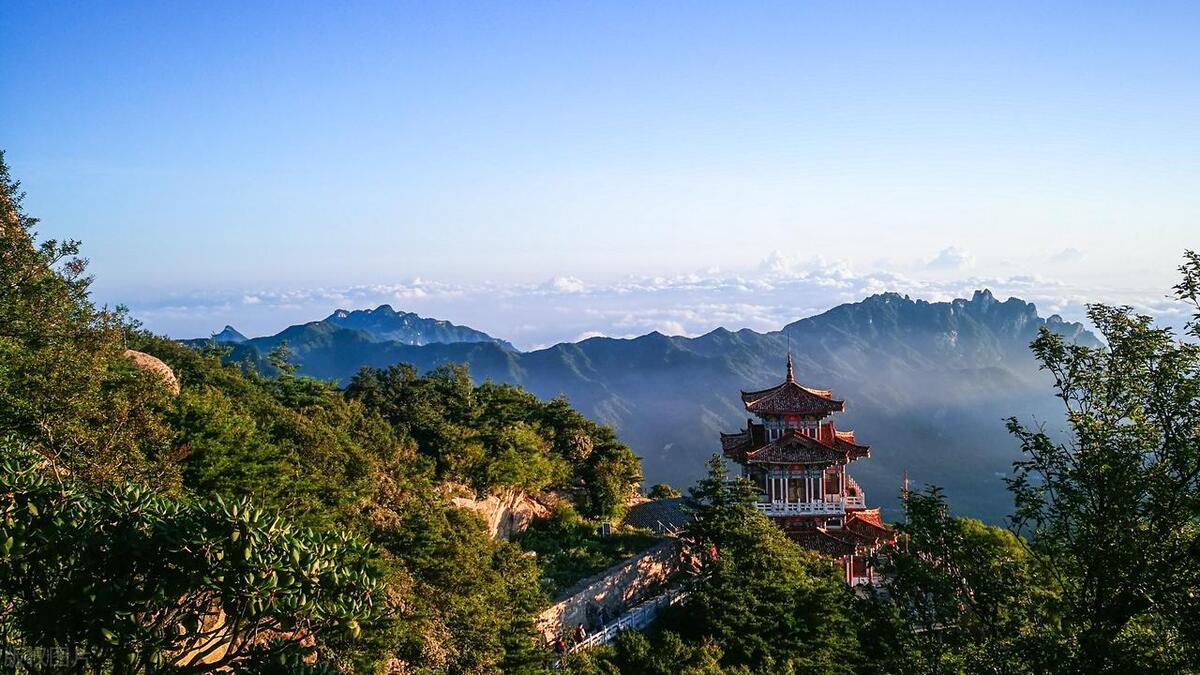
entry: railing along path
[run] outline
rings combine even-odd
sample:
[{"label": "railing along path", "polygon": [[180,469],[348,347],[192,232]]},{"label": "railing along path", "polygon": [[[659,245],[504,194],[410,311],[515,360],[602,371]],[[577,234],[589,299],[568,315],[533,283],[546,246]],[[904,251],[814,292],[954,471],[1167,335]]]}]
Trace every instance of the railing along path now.
[{"label": "railing along path", "polygon": [[574,653],[610,643],[622,630],[640,630],[654,621],[661,609],[685,602],[689,592],[681,588],[673,588],[633,607],[599,630],[594,632],[572,646],[568,652]]}]

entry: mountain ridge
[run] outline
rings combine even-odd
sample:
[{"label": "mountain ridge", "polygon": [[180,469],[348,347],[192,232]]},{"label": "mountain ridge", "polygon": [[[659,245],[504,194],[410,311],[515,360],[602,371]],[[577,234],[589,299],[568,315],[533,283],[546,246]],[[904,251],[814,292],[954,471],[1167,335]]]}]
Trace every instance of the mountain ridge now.
[{"label": "mountain ridge", "polygon": [[365,331],[318,321],[291,327],[276,335],[234,345],[228,358],[268,368],[262,355],[286,338],[301,373],[345,383],[360,367],[410,363],[422,372],[447,364],[467,364],[473,378],[520,385],[543,399],[561,395],[594,420],[612,425],[642,459],[647,483],[665,481],[687,486],[702,474],[704,460],[719,448],[717,433],[742,428],[745,418],[738,392],[765,388],[781,381],[790,344],[799,382],[831,390],[847,403],[847,412],[836,417],[840,428],[855,428],[861,441],[876,447],[875,457],[851,468],[873,501],[894,512],[900,478],[906,471],[917,480],[941,484],[965,512],[996,522],[1006,514],[1009,503],[1003,481],[1018,453],[1002,422],[1011,415],[1054,421],[1057,411],[1047,375],[1040,372],[1027,347],[1043,325],[1082,344],[1100,344],[1082,324],[1041,317],[1034,305],[1014,297],[1002,302],[985,289],[968,298],[934,303],[892,293],[881,293],[794,321],[777,331],[729,330],[721,326],[698,337],[668,336],[656,331],[631,338],[594,337],[524,352],[508,349],[500,341],[411,344],[380,340]]},{"label": "mountain ridge", "polygon": [[468,326],[458,325],[444,320],[421,317],[415,313],[398,311],[388,304],[383,304],[373,309],[360,309],[354,310],[338,309],[325,318],[324,322],[341,327],[361,330],[377,341],[383,342],[394,341],[412,345],[461,342],[495,342],[510,350],[517,351],[511,344]]},{"label": "mountain ridge", "polygon": [[186,339],[181,342],[194,345],[211,341],[223,344],[242,344],[249,343],[273,348],[286,339],[294,349],[294,341],[329,335],[336,329],[358,332],[365,341],[382,343],[393,342],[410,345],[467,342],[493,342],[512,352],[517,350],[510,343],[473,328],[438,319],[426,318],[412,312],[397,311],[388,304],[382,304],[373,309],[337,309],[324,319],[290,326],[272,335],[248,338],[229,325],[209,338]]}]

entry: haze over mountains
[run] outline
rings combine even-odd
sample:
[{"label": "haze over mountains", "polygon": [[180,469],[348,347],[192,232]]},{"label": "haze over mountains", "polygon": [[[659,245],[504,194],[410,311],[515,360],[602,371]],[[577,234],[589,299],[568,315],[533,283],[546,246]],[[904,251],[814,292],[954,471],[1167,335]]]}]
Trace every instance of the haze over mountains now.
[{"label": "haze over mountains", "polygon": [[716,330],[696,338],[666,336],[656,332],[632,339],[594,338],[524,353],[481,331],[397,311],[385,305],[373,310],[338,311],[322,321],[293,326],[273,336],[246,339],[230,326],[212,338],[231,347],[230,360],[251,362],[266,370],[264,355],[285,340],[302,374],[345,382],[361,367],[411,363],[423,372],[447,363],[466,363],[473,378],[518,384],[543,398],[565,394],[572,404],[599,422],[611,424],[642,459],[647,484],[662,481],[685,487],[703,474],[703,462],[719,448],[718,433],[745,426],[738,391],[760,389],[782,381],[789,340],[799,382],[832,390],[847,401],[847,412],[836,418],[839,428],[856,429],[858,440],[872,445],[872,458],[853,464],[852,471],[870,499],[894,518],[903,477],[944,486],[959,511],[995,522],[1003,518],[1012,506],[1003,480],[1019,453],[1005,430],[1004,419],[1010,416],[1047,421],[1052,431],[1060,418],[1047,375],[1040,372],[1027,347],[1042,325],[1086,345],[1098,342],[1081,324],[1040,317],[1034,305],[1015,298],[1000,303],[989,291],[976,291],[971,299],[931,303],[892,293],[876,295],[795,322],[775,332]]}]

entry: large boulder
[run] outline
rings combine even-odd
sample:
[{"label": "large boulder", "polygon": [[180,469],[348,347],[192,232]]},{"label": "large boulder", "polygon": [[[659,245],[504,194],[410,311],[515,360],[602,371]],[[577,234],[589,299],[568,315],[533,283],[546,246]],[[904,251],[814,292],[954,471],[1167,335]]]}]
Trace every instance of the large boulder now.
[{"label": "large boulder", "polygon": [[134,367],[144,372],[150,373],[160,378],[163,383],[174,395],[178,395],[181,390],[180,384],[173,371],[168,365],[158,358],[140,351],[126,349],[123,356],[132,363]]}]

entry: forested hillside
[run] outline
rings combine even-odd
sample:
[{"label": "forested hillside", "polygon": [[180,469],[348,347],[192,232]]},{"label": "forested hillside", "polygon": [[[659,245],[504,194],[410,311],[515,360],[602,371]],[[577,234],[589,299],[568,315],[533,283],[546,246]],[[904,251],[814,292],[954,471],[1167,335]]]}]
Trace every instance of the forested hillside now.
[{"label": "forested hillside", "polygon": [[[440,368],[423,375],[407,365],[357,371],[343,386],[299,375],[285,347],[267,352],[271,375],[227,361],[229,346],[192,348],[142,330],[121,311],[92,305],[85,263],[75,242],[40,240],[0,154],[0,653],[16,672],[125,673],[241,672],[258,673],[725,673],[901,674],[934,673],[1196,673],[1200,658],[1200,367],[1199,328],[1183,341],[1126,308],[1092,307],[1104,345],[1080,345],[1041,325],[1031,344],[1069,423],[1062,440],[1010,418],[1011,442],[1022,457],[1008,486],[1014,503],[1008,531],[956,515],[937,487],[907,495],[895,543],[878,552],[879,586],[851,590],[828,558],[799,547],[756,510],[749,483],[730,479],[718,457],[690,492],[695,504],[680,536],[687,600],[642,632],[623,632],[614,644],[570,655],[551,653],[535,638],[532,621],[557,589],[629,552],[599,540],[598,523],[616,521],[641,476],[637,459],[609,428],[595,424],[561,399],[544,401],[512,385],[472,382],[461,368]],[[464,485],[477,493],[518,490],[554,498],[556,509],[513,542],[491,538],[478,515],[451,505],[450,485]],[[1189,253],[1175,294],[1195,306],[1200,296],[1200,256]],[[680,367],[701,362],[676,351]]]},{"label": "forested hillside", "polygon": [[[302,373],[347,382],[360,367],[408,363],[425,372],[446,364],[468,364],[473,379],[516,384],[546,399],[562,395],[593,420],[612,426],[641,458],[648,481],[688,485],[703,475],[704,460],[716,449],[719,434],[744,427],[744,412],[737,392],[776,385],[782,380],[785,357],[790,345],[800,382],[834,391],[849,404],[839,423],[876,448],[873,460],[859,468],[856,478],[890,517],[899,517],[898,495],[903,476],[943,486],[964,512],[997,523],[1009,512],[1004,480],[1018,454],[1002,422],[1005,414],[1040,420],[1060,429],[1063,420],[1044,374],[1027,347],[1043,326],[1074,343],[1096,347],[1097,339],[1080,324],[1040,316],[1033,305],[1012,297],[1003,303],[984,290],[969,299],[931,303],[888,292],[834,308],[771,333],[718,329],[697,338],[673,337],[655,333],[632,339],[595,338],[524,353],[486,342],[411,345],[322,322],[294,326],[274,335],[232,345],[227,361],[252,363],[265,372],[272,372],[265,355],[286,340]],[[360,314],[394,316],[389,307]]]},{"label": "forested hillside", "polygon": [[422,672],[489,672],[538,666],[546,657],[532,637],[531,618],[549,600],[536,561],[511,542],[491,540],[479,516],[450,505],[446,484],[465,484],[479,494],[500,490],[555,493],[564,508],[594,518],[616,518],[641,478],[637,460],[612,432],[589,421],[561,400],[545,402],[509,385],[472,385],[462,369],[446,368],[421,377],[405,366],[359,373],[346,388],[294,374],[283,350],[271,353],[274,378],[221,363],[222,349],[197,350],[141,330],[119,310],[93,307],[77,242],[36,241],[35,220],[22,212],[19,188],[3,167],[0,290],[0,437],[2,441],[0,561],[0,648],[17,655],[27,646],[62,647],[123,672],[166,667],[250,669],[312,660],[351,673],[390,666]]}]

